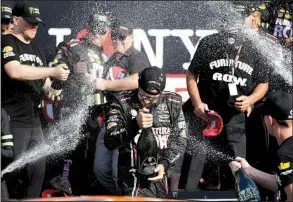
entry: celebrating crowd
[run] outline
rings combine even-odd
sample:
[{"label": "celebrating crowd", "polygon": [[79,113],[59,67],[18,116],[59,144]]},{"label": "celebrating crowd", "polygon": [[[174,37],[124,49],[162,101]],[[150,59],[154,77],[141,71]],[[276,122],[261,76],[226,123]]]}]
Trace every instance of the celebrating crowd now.
[{"label": "celebrating crowd", "polygon": [[[164,70],[151,65],[146,55],[133,47],[134,27],[129,20],[116,18],[114,14],[98,12],[89,16],[85,36],[62,42],[57,46],[55,56],[49,66],[40,44],[34,39],[39,28],[43,23],[40,10],[36,5],[21,2],[14,5],[1,4],[1,64],[2,68],[1,109],[1,168],[2,172],[12,162],[23,157],[24,153],[39,145],[49,144],[46,132],[58,122],[69,119],[82,103],[88,110],[83,123],[76,123],[76,131],[80,131],[79,144],[70,152],[58,157],[53,162],[43,157],[1,177],[1,199],[15,198],[19,199],[58,196],[100,195],[159,197],[163,198],[171,191],[225,190],[234,189],[235,183],[235,174],[240,168],[261,187],[271,191],[262,193],[262,198],[273,197],[276,193],[281,200],[293,201],[293,152],[292,123],[293,114],[292,85],[274,72],[274,68],[253,44],[253,37],[261,37],[277,45],[281,44],[286,51],[292,51],[292,34],[280,39],[278,35],[280,28],[273,28],[274,23],[287,20],[292,28],[293,5],[289,3],[278,4],[267,1],[255,7],[244,7],[243,29],[237,31],[223,30],[204,38],[200,41],[186,74],[186,81],[189,98],[183,105],[181,95],[173,92],[165,91],[166,77]],[[249,152],[256,152],[250,146],[249,136],[261,136],[270,139],[269,133],[277,144],[272,149],[273,158],[269,158],[272,165],[271,169],[264,169],[260,166],[249,163]],[[103,46],[108,35],[111,39],[114,54],[109,54]],[[52,103],[54,117],[48,120],[45,103]],[[216,153],[210,150],[219,151],[227,157],[235,157],[234,161],[216,158]],[[60,131],[60,136],[67,136]]]}]

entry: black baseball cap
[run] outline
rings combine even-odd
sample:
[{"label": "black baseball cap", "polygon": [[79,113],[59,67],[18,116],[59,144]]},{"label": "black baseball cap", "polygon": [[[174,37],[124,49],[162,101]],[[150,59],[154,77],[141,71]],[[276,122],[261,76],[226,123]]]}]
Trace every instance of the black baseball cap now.
[{"label": "black baseball cap", "polygon": [[105,15],[101,14],[96,13],[98,14],[92,14],[88,22],[88,30],[91,32],[96,33],[102,35],[106,33],[108,28],[109,28],[111,23],[109,18]]},{"label": "black baseball cap", "polygon": [[273,117],[274,119],[279,120],[291,120],[293,119],[292,94],[287,93],[283,92],[271,92],[266,99],[264,103],[263,112],[264,115],[269,115]]},{"label": "black baseball cap", "polygon": [[118,40],[123,41],[127,38],[126,37],[133,34],[133,31],[134,27],[132,23],[128,22],[126,22],[116,21],[113,26],[112,28],[111,35],[111,39],[114,40]]},{"label": "black baseball cap", "polygon": [[[153,66],[146,68],[141,72],[139,74],[139,81],[138,79],[139,84],[139,88],[140,88],[145,92],[152,95],[157,95],[162,93],[162,91],[164,91],[166,83],[166,77],[162,70],[160,68]],[[155,93],[151,92],[151,90],[156,90],[159,92]]]},{"label": "black baseball cap", "polygon": [[23,18],[26,21],[31,24],[35,24],[40,23],[44,24],[40,16],[40,11],[38,7],[37,6],[26,3],[17,3],[14,7],[12,11],[12,15],[15,16],[19,16]]},{"label": "black baseball cap", "polygon": [[12,20],[12,10],[11,6],[2,3],[1,6],[1,20],[7,19],[8,20]]}]

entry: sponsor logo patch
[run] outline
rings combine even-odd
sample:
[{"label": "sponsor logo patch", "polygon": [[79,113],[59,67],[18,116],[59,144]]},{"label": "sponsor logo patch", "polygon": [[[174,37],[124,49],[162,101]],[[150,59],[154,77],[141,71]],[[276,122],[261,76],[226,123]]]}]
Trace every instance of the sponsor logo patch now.
[{"label": "sponsor logo patch", "polygon": [[13,51],[13,48],[10,46],[5,46],[2,51],[4,53],[3,58],[6,59],[4,58],[15,56],[15,53],[11,52]]},{"label": "sponsor logo patch", "polygon": [[12,50],[14,49],[10,46],[5,46],[3,49],[3,53],[6,53],[14,51]]},{"label": "sponsor logo patch", "polygon": [[108,122],[107,129],[110,129],[118,125],[117,124],[116,122],[110,122],[109,124]]},{"label": "sponsor logo patch", "polygon": [[278,165],[279,170],[284,170],[288,168],[290,168],[290,162],[284,162],[286,163],[282,162],[281,162],[279,166]]}]

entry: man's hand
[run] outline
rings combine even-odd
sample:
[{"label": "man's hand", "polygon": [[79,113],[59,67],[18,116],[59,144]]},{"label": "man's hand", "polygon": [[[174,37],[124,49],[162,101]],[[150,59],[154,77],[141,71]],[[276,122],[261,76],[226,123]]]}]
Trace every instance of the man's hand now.
[{"label": "man's hand", "polygon": [[250,28],[250,29],[257,30],[258,30],[258,29],[261,25],[261,13],[258,11],[254,11],[254,12],[249,15],[249,16],[245,18],[244,25]]},{"label": "man's hand", "polygon": [[249,117],[252,112],[254,108],[254,105],[252,105],[249,107],[248,108],[246,112],[247,112],[247,117]]},{"label": "man's hand", "polygon": [[250,100],[248,96],[245,96],[243,95],[241,96],[237,98],[236,97],[235,108],[238,110],[242,112],[243,112],[247,111],[250,106],[251,108],[252,103],[253,104]]},{"label": "man's hand", "polygon": [[235,176],[235,173],[241,168],[241,164],[240,163],[236,161],[233,161],[229,163],[230,168],[234,176]]},{"label": "man's hand", "polygon": [[141,109],[140,109],[138,114],[136,118],[137,122],[138,125],[140,129],[147,128],[151,127],[153,124],[153,119],[152,114],[150,114],[148,109],[147,108],[143,108]]},{"label": "man's hand", "polygon": [[103,91],[107,89],[107,80],[101,78],[97,78],[96,81],[96,85],[95,83],[96,87],[96,90]]},{"label": "man's hand", "polygon": [[250,165],[244,158],[238,157],[237,156],[236,161],[233,161],[229,163],[229,165],[234,176],[235,176],[235,173],[241,168],[242,168],[244,172],[250,167]]},{"label": "man's hand", "polygon": [[69,75],[70,71],[68,68],[69,67],[65,64],[60,64],[53,68],[54,70],[54,74],[51,76],[53,77],[57,79],[57,80],[66,81]]},{"label": "man's hand", "polygon": [[163,164],[158,164],[156,168],[154,170],[155,173],[159,173],[158,174],[157,176],[152,178],[148,178],[149,181],[158,181],[163,179],[165,172]]},{"label": "man's hand", "polygon": [[206,118],[206,113],[204,112],[209,111],[208,105],[204,103],[201,103],[195,106],[194,107],[194,112],[193,110],[194,116],[195,114],[198,118],[199,117],[203,119],[206,119],[207,117]]},{"label": "man's hand", "polygon": [[45,93],[46,97],[50,100],[54,102],[55,101],[57,102],[61,100],[60,95],[62,94],[58,92],[59,93],[54,92],[56,91],[51,88],[48,89],[50,90],[46,90]]}]

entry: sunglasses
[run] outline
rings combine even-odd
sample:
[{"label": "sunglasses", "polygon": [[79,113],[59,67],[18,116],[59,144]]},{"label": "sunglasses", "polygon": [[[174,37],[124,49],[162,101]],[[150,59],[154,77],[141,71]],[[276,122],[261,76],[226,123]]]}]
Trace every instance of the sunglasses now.
[{"label": "sunglasses", "polygon": [[156,96],[150,95],[145,92],[141,89],[140,90],[139,88],[138,93],[141,99],[146,99],[150,102],[152,103],[156,103],[158,101],[159,95]]},{"label": "sunglasses", "polygon": [[111,40],[116,41],[125,41],[128,35],[124,33],[119,33],[117,34],[111,34]]},{"label": "sunglasses", "polygon": [[95,35],[105,35],[107,31],[108,30],[102,29],[89,29],[89,33],[90,32]]}]

